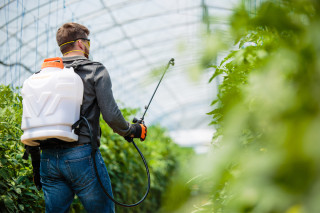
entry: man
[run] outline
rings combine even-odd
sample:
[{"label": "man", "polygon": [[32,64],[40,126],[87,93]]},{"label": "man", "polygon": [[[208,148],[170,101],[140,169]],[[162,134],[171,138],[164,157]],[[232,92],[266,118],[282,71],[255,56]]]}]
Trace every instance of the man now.
[{"label": "man", "polygon": [[[95,174],[93,162],[91,158],[91,143],[89,129],[85,122],[82,122],[77,129],[79,136],[78,142],[72,143],[49,139],[40,145],[42,149],[40,171],[41,182],[45,198],[46,212],[67,212],[74,198],[75,193],[78,196],[87,212],[114,212],[114,204],[103,192]],[[83,103],[81,107],[81,115],[85,115],[92,128],[93,139],[100,145],[100,132],[99,119],[101,111],[103,118],[113,131],[126,138],[139,138],[143,141],[146,137],[147,129],[144,124],[130,124],[125,120],[114,99],[111,87],[111,82],[110,77],[106,69],[101,63],[89,61],[90,47],[89,31],[85,26],[75,23],[66,23],[58,29],[56,36],[57,42],[63,55],[63,62],[66,67],[71,66],[75,68],[75,72],[81,77],[84,85]],[[106,167],[98,150],[95,157],[99,175],[105,187],[110,195],[112,195],[112,190],[110,181]]]}]

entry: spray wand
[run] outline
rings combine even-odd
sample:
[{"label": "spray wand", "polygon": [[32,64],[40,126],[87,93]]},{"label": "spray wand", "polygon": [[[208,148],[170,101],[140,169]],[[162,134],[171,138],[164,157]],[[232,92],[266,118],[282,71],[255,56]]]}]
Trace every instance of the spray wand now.
[{"label": "spray wand", "polygon": [[143,115],[139,121],[137,118],[133,118],[133,123],[142,123],[144,120],[145,115],[147,111],[148,110],[151,103],[155,94],[156,93],[159,86],[162,80],[170,65],[174,66],[175,62],[174,61],[174,57],[173,59],[172,57],[166,66],[161,78],[157,85],[157,86],[148,104],[148,105],[145,106],[145,111]]}]

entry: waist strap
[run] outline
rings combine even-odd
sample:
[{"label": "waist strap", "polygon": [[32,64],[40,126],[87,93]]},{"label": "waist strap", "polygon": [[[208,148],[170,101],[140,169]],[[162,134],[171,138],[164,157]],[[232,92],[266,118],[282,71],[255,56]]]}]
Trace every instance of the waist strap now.
[{"label": "waist strap", "polygon": [[40,149],[66,149],[80,146],[85,145],[90,143],[88,143],[79,144],[79,142],[66,142],[59,139],[54,138],[50,138],[50,139],[39,141],[40,143]]}]

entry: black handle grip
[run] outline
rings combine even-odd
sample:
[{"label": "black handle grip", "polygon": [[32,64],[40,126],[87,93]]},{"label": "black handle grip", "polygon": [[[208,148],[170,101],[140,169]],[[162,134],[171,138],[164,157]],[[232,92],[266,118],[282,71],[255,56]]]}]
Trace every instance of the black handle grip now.
[{"label": "black handle grip", "polygon": [[137,123],[138,121],[138,120],[135,116],[132,121],[133,123]]},{"label": "black handle grip", "polygon": [[142,124],[143,122],[143,120],[141,118],[140,120],[135,117],[134,117],[132,121],[133,123],[137,123]]}]

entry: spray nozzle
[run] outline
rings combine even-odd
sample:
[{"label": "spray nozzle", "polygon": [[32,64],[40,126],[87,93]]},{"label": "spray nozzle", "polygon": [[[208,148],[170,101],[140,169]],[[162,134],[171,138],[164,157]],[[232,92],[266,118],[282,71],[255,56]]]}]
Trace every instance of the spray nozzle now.
[{"label": "spray nozzle", "polygon": [[169,62],[170,65],[174,66],[175,65],[174,58],[171,58]]}]

